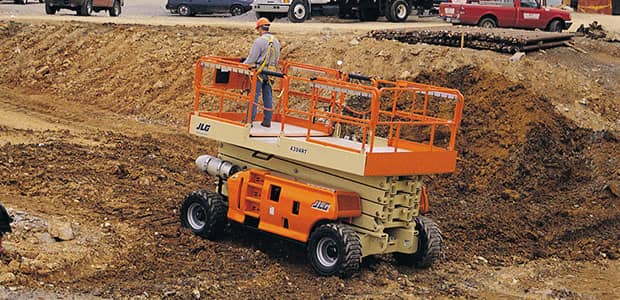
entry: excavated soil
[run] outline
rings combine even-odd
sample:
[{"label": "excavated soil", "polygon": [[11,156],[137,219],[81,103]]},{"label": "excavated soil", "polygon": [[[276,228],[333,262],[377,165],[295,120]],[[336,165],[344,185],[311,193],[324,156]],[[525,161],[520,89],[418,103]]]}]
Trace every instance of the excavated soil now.
[{"label": "excavated soil", "polygon": [[[576,45],[587,53],[564,47],[531,54],[513,63],[508,56],[490,52],[364,39],[357,33],[326,28],[299,36],[291,32],[281,33],[283,59],[333,67],[342,59],[344,70],[390,79],[404,79],[459,89],[465,97],[464,117],[457,141],[459,156],[456,174],[426,176],[431,202],[430,217],[439,222],[445,236],[445,255],[437,265],[425,271],[395,266],[391,256],[366,258],[358,276],[348,279],[316,277],[307,265],[303,247],[231,226],[222,242],[204,241],[179,226],[178,209],[184,196],[193,189],[213,189],[216,182],[193,170],[193,159],[203,153],[215,154],[214,142],[185,135],[186,118],[192,104],[193,63],[202,55],[245,56],[255,36],[250,30],[227,27],[183,27],[45,22],[33,24],[0,21],[0,201],[18,216],[14,232],[5,238],[6,253],[0,256],[0,298],[72,297],[236,298],[395,298],[430,297],[619,298],[620,292],[614,282],[620,282],[620,214],[618,198],[620,193],[620,45],[577,38]],[[71,227],[73,238],[66,240],[48,235],[57,222]]]}]

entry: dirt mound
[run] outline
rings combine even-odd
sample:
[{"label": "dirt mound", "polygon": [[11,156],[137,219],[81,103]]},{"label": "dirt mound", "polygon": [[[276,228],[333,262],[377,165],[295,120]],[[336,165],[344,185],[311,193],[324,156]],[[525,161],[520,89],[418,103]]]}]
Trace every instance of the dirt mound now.
[{"label": "dirt mound", "polygon": [[617,197],[603,189],[605,182],[618,181],[618,175],[608,168],[618,164],[613,155],[620,150],[620,145],[614,133],[593,131],[577,127],[574,122],[560,115],[547,98],[530,93],[522,84],[508,81],[502,76],[483,72],[470,65],[447,73],[420,74],[416,80],[460,89],[467,99],[458,146],[460,158],[456,178],[441,178],[432,183],[440,197],[435,209],[434,217],[442,221],[442,227],[451,228],[446,234],[449,240],[454,241],[453,258],[459,260],[458,256],[473,253],[507,264],[517,256],[529,259],[552,256],[568,259],[592,259],[599,256],[616,258],[620,255],[617,229],[620,223],[620,215],[614,208]]}]

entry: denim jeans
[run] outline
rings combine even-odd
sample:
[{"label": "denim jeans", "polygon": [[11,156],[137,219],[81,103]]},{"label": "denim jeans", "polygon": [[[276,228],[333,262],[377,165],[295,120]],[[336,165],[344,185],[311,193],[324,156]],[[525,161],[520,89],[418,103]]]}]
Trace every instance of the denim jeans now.
[{"label": "denim jeans", "polygon": [[259,102],[259,97],[262,90],[262,94],[264,109],[264,118],[263,123],[270,124],[272,119],[272,110],[273,106],[272,93],[272,88],[269,82],[269,79],[267,75],[260,74],[259,76],[263,80],[257,80],[256,92],[252,109],[251,121],[254,122],[258,109],[257,105]]}]

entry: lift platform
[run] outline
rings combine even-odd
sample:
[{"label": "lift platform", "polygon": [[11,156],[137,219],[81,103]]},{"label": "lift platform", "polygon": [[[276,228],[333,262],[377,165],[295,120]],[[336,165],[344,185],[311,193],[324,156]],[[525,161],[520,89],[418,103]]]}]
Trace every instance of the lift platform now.
[{"label": "lift platform", "polygon": [[194,108],[189,117],[188,130],[190,134],[206,137],[214,140],[274,156],[360,176],[392,176],[449,173],[454,172],[457,154],[455,147],[456,134],[460,124],[464,99],[460,92],[456,90],[405,81],[390,81],[343,73],[338,70],[285,61],[281,63],[282,73],[268,73],[274,80],[274,107],[272,126],[267,128],[260,126],[263,114],[259,112],[255,121],[250,121],[258,72],[241,63],[239,58],[206,56],[197,61],[194,82],[195,97]]}]

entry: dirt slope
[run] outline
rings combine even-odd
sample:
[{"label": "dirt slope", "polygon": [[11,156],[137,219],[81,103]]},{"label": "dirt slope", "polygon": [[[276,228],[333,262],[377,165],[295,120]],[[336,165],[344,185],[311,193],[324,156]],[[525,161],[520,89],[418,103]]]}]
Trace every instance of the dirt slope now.
[{"label": "dirt slope", "polygon": [[[461,89],[466,98],[464,119],[458,140],[459,158],[456,175],[428,176],[432,210],[430,216],[439,221],[446,237],[446,256],[433,270],[420,271],[392,266],[391,256],[368,259],[358,277],[348,280],[315,277],[307,267],[302,248],[232,227],[226,240],[216,243],[202,240],[179,228],[177,209],[183,196],[191,190],[214,187],[214,182],[193,170],[193,158],[202,153],[215,153],[213,142],[186,136],[183,129],[192,100],[193,61],[204,54],[244,56],[255,36],[249,30],[224,27],[179,27],[69,23],[2,23],[0,27],[0,144],[0,201],[24,215],[18,229],[7,241],[8,255],[1,257],[0,271],[14,273],[13,285],[76,295],[168,297],[239,298],[304,298],[331,297],[406,298],[416,296],[495,297],[501,295],[529,297],[611,297],[620,295],[602,282],[618,280],[616,271],[602,272],[604,280],[580,286],[577,279],[591,277],[601,269],[617,270],[620,245],[620,212],[618,208],[619,167],[618,154],[620,46],[581,39],[576,43],[591,54],[587,55],[563,48],[532,54],[513,64],[507,56],[494,53],[363,39],[351,32],[328,30],[302,36],[289,33],[281,34],[283,58],[333,67],[338,59],[345,61],[343,69],[391,79],[401,78]],[[71,224],[77,238],[64,242],[41,239],[47,225],[57,220]],[[564,279],[550,286],[544,285],[558,274]],[[77,247],[73,253],[62,250],[70,245]],[[501,274],[507,282],[493,280]]]}]

